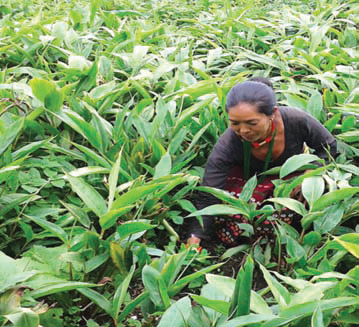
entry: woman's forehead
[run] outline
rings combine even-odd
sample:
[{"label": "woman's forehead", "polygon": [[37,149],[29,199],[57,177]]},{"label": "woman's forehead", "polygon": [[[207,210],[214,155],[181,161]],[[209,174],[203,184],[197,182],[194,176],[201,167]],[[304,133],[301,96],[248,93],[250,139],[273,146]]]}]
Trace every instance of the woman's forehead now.
[{"label": "woman's forehead", "polygon": [[254,104],[244,103],[243,102],[233,107],[229,108],[228,113],[229,119],[232,120],[236,120],[240,119],[241,120],[245,120],[262,119],[266,117],[266,115],[262,113],[259,112],[257,107]]}]

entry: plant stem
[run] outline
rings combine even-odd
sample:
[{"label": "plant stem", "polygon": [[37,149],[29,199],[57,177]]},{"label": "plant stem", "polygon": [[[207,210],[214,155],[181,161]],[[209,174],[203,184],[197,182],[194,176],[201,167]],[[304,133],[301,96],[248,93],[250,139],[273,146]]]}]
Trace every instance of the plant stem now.
[{"label": "plant stem", "polygon": [[300,244],[302,244],[303,238],[304,238],[306,229],[303,228],[299,239],[298,242]]},{"label": "plant stem", "polygon": [[168,222],[164,219],[163,219],[161,223],[172,237],[173,235],[176,239],[177,242],[178,240],[179,242],[180,238],[178,234]]}]

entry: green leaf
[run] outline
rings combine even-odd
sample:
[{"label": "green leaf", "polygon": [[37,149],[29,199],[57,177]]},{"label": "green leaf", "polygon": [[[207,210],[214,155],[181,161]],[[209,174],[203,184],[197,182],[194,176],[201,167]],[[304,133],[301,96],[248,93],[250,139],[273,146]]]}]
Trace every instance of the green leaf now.
[{"label": "green leaf", "polygon": [[289,255],[291,258],[291,263],[299,261],[301,258],[305,257],[306,253],[304,249],[298,242],[288,235],[287,238],[287,251]]},{"label": "green leaf", "polygon": [[156,306],[160,307],[163,305],[162,298],[160,293],[158,279],[162,278],[159,271],[152,267],[148,265],[145,265],[142,271],[142,280],[145,287],[148,291],[150,295],[150,297],[152,301]]},{"label": "green leaf", "polygon": [[203,100],[184,110],[176,120],[176,124],[174,128],[173,134],[175,135],[178,131],[179,129],[183,127],[187,120],[202,109],[203,107],[207,106],[213,101],[213,97],[205,100]]},{"label": "green leaf", "polygon": [[165,309],[167,309],[170,307],[171,303],[167,290],[167,288],[163,279],[162,276],[157,276],[158,287],[162,301],[164,310]]},{"label": "green leaf", "polygon": [[27,201],[29,203],[36,200],[40,199],[40,197],[36,195],[16,193],[17,194],[9,195],[9,196],[11,200],[9,203],[0,209],[0,217],[4,215],[11,210],[17,206]]},{"label": "green leaf", "polygon": [[321,235],[319,232],[315,231],[312,231],[306,234],[305,235],[303,239],[303,244],[306,245],[315,246],[319,244],[321,240]]},{"label": "green leaf", "polygon": [[290,294],[288,290],[283,286],[273,277],[270,274],[264,266],[260,265],[260,268],[269,287],[278,304],[279,304],[279,307],[281,310],[285,308],[289,304],[290,298]]},{"label": "green leaf", "polygon": [[307,214],[307,210],[305,208],[304,204],[294,199],[288,198],[271,198],[267,200],[273,202],[274,202],[279,204],[303,216]]},{"label": "green leaf", "polygon": [[90,149],[79,144],[73,143],[73,145],[79,149],[81,151],[87,156],[96,162],[103,167],[107,168],[107,169],[111,170],[112,166],[111,165],[106,159],[99,155],[94,151]]},{"label": "green leaf", "polygon": [[312,223],[316,220],[324,216],[324,211],[317,211],[319,212],[309,213],[302,217],[301,222],[302,227],[305,229],[307,229],[310,225]]},{"label": "green leaf", "polygon": [[117,233],[118,232],[121,239],[123,239],[131,235],[132,234],[148,230],[153,228],[157,226],[141,221],[128,221],[130,222],[125,222],[120,225],[117,229]]},{"label": "green leaf", "polygon": [[119,314],[121,309],[121,307],[124,302],[130,282],[133,276],[135,269],[135,268],[134,264],[131,268],[129,273],[122,282],[117,289],[114,296],[112,306],[112,312],[113,312],[112,316],[117,320]]},{"label": "green leaf", "polygon": [[69,181],[73,190],[84,202],[98,217],[102,217],[107,211],[107,206],[105,201],[102,197],[92,186],[88,184],[80,178],[74,177],[66,173],[67,178]]},{"label": "green leaf", "polygon": [[100,217],[100,224],[103,230],[106,230],[110,228],[114,225],[115,225],[118,218],[127,213],[133,208],[133,205],[129,206],[127,206],[120,208],[111,210],[104,215]]},{"label": "green leaf", "polygon": [[58,88],[55,88],[48,93],[47,93],[44,99],[44,107],[52,112],[58,112],[61,110],[63,102],[63,95],[62,91],[57,89]]},{"label": "green leaf", "polygon": [[144,198],[147,195],[151,194],[156,190],[164,186],[164,184],[160,183],[153,183],[155,184],[150,184],[142,186],[135,187],[130,190],[124,194],[118,197],[114,203],[113,202],[112,209],[114,209],[119,208],[133,204],[139,200]]},{"label": "green leaf", "polygon": [[100,285],[95,284],[79,282],[74,282],[70,281],[68,282],[61,282],[54,284],[49,285],[32,291],[28,294],[32,297],[36,299],[37,298],[46,296],[51,294],[55,294],[61,292],[65,292],[71,290],[78,290],[82,288],[85,288],[96,287]]},{"label": "green leaf", "polygon": [[208,267],[202,269],[196,272],[186,276],[177,281],[169,288],[168,293],[170,297],[173,296],[179,292],[189,283],[203,275],[213,270],[218,269],[221,265],[222,267],[223,263],[219,263],[219,264],[212,265]]},{"label": "green leaf", "polygon": [[253,291],[251,291],[251,298],[250,305],[251,311],[252,311],[258,314],[266,314],[270,315],[272,314],[272,310],[271,309],[266,302],[257,292]]},{"label": "green leaf", "polygon": [[94,26],[95,19],[96,15],[96,13],[98,10],[100,5],[100,1],[98,0],[91,0],[90,5],[90,26]]},{"label": "green leaf", "polygon": [[82,77],[78,83],[75,92],[75,96],[79,95],[82,91],[87,91],[96,85],[97,71],[98,68],[97,61],[96,59],[95,61],[92,65],[87,74]]},{"label": "green leaf", "polygon": [[349,252],[357,258],[359,258],[359,234],[355,233],[348,233],[338,237],[333,236],[336,242],[337,242],[341,245]]},{"label": "green leaf", "polygon": [[197,210],[195,206],[190,201],[186,199],[182,199],[177,201],[178,204],[182,209],[191,213]]},{"label": "green leaf", "polygon": [[324,300],[307,303],[292,306],[288,308],[281,311],[279,317],[271,320],[267,321],[260,326],[263,327],[271,327],[284,326],[297,319],[305,317],[313,314],[319,304],[322,311],[331,310],[337,310],[342,307],[348,307],[359,304],[359,299],[352,297],[339,297],[334,299]]},{"label": "green leaf", "polygon": [[53,82],[49,81],[39,78],[33,78],[30,82],[31,89],[34,96],[42,102],[46,101],[45,100],[46,95],[55,90],[55,85]]},{"label": "green leaf", "polygon": [[68,110],[63,112],[63,114],[57,116],[61,119],[76,131],[79,133],[87,140],[91,143],[91,145],[101,152],[103,152],[102,144],[100,135],[97,131],[92,125],[88,123],[81,117],[74,112]]},{"label": "green leaf", "polygon": [[188,326],[187,322],[189,318],[190,314],[192,310],[191,302],[188,296],[187,296],[175,302],[165,311],[157,327],[184,327]]},{"label": "green leaf", "polygon": [[97,166],[92,166],[94,167],[86,166],[88,167],[83,167],[70,171],[68,174],[74,177],[78,177],[90,175],[95,174],[108,174],[109,172],[110,171],[106,168]]},{"label": "green leaf", "polygon": [[4,167],[0,169],[0,179],[6,179],[7,175],[8,177],[9,172],[16,170],[22,167],[20,166],[6,166],[8,167]]},{"label": "green leaf", "polygon": [[111,302],[107,300],[104,296],[97,292],[91,289],[87,288],[81,288],[76,290],[88,298],[106,312],[107,314],[112,315],[111,304]]},{"label": "green leaf", "polygon": [[85,227],[89,228],[91,224],[91,220],[89,218],[87,214],[83,209],[72,204],[69,204],[59,200],[62,205]]},{"label": "green leaf", "polygon": [[210,285],[221,292],[228,297],[232,297],[233,295],[236,282],[237,281],[232,278],[228,277],[214,274],[206,274],[206,279],[209,285]]},{"label": "green leaf", "polygon": [[197,132],[195,136],[193,137],[191,142],[189,146],[186,150],[186,152],[190,152],[193,148],[198,142],[202,136],[206,131],[212,123],[213,122],[209,122]]},{"label": "green leaf", "polygon": [[25,216],[30,219],[48,231],[54,236],[59,237],[57,238],[61,239],[64,244],[68,244],[69,241],[66,232],[59,226],[53,223],[49,222],[45,220],[34,216],[28,215]]},{"label": "green leaf", "polygon": [[324,195],[317,200],[313,205],[311,210],[313,211],[317,211],[322,210],[330,206],[331,204],[336,203],[342,200],[346,199],[359,192],[359,187],[354,187],[352,188],[346,188],[333,191]]},{"label": "green leaf", "polygon": [[186,136],[188,132],[188,126],[185,126],[176,133],[171,140],[171,141],[168,148],[168,153],[173,156],[174,156],[176,152],[180,149],[181,145],[184,143]]},{"label": "green leaf", "polygon": [[128,269],[126,259],[126,248],[122,247],[120,243],[115,242],[111,242],[110,245],[110,252],[113,262],[117,268],[119,270],[121,275],[126,276],[127,276],[128,272]]},{"label": "green leaf", "polygon": [[53,115],[67,124],[73,129],[80,134],[94,147],[102,153],[102,143],[101,138],[97,131],[91,124],[87,122],[79,115],[75,112],[68,109],[64,109],[59,112],[51,112]]},{"label": "green leaf", "polygon": [[346,132],[336,135],[338,138],[346,142],[351,143],[358,142],[359,140],[359,131],[349,131],[347,132]]},{"label": "green leaf", "polygon": [[12,326],[17,327],[38,327],[40,322],[39,317],[35,312],[30,309],[26,308],[21,308],[20,312],[13,313],[11,314],[5,315],[6,319],[10,320],[14,325]]},{"label": "green leaf", "polygon": [[123,147],[122,147],[119,153],[116,161],[111,170],[109,178],[109,188],[108,207],[108,212],[111,209],[117,185],[119,173],[120,171],[120,166],[122,158]]},{"label": "green leaf", "polygon": [[213,63],[215,60],[220,58],[222,54],[222,49],[221,47],[217,47],[219,48],[211,49],[209,50],[207,54],[207,67],[210,67]]},{"label": "green leaf", "polygon": [[205,306],[214,310],[226,316],[228,316],[229,311],[230,307],[230,303],[227,302],[222,300],[218,300],[208,299],[202,296],[200,296],[192,294],[191,297],[199,304]]},{"label": "green leaf", "polygon": [[320,308],[320,305],[318,305],[318,306],[315,310],[312,316],[311,323],[311,327],[325,327],[325,325],[323,319],[323,314]]},{"label": "green leaf", "polygon": [[284,62],[278,59],[274,59],[269,56],[258,54],[252,51],[244,49],[242,49],[243,53],[242,54],[249,59],[257,62],[261,64],[262,65],[268,65],[268,66],[277,68],[282,71],[288,71]]},{"label": "green leaf", "polygon": [[309,154],[299,154],[293,156],[286,160],[286,161],[282,166],[280,170],[280,178],[282,178],[297,170],[298,169],[303,166],[310,163],[310,162],[322,160],[320,158],[315,155]]},{"label": "green leaf", "polygon": [[[0,270],[1,274],[0,281],[1,282],[0,287],[0,294],[19,285],[20,283],[27,284],[24,282],[38,273],[38,271],[31,270],[33,271],[16,272],[16,264],[15,260],[7,260],[10,259],[3,254],[1,253],[0,260],[2,266]],[[4,299],[0,296],[1,302]]]},{"label": "green leaf", "polygon": [[313,176],[305,179],[304,180],[301,187],[302,189],[302,193],[304,197],[307,201],[310,207],[321,197],[324,192],[325,187],[325,183],[322,177],[317,176]]},{"label": "green leaf", "polygon": [[[206,279],[210,285],[227,296],[232,298],[235,289],[236,281],[232,278],[224,276],[217,275],[211,274],[206,274]],[[265,314],[271,314],[272,312],[267,304],[260,295],[253,291],[251,291],[250,304],[251,311],[258,313]]]},{"label": "green leaf", "polygon": [[204,95],[207,95],[215,93],[218,88],[216,84],[217,79],[212,78],[212,79],[207,80],[203,80],[196,83],[178,91],[177,94],[186,96],[190,96],[193,100],[198,98]]},{"label": "green leaf", "polygon": [[340,113],[338,113],[336,114],[324,123],[324,126],[329,130],[327,131],[332,132],[336,126],[339,122],[341,118],[342,114]]},{"label": "green leaf", "polygon": [[118,322],[120,322],[124,319],[125,319],[127,315],[131,313],[134,309],[144,301],[148,299],[149,297],[149,292],[147,291],[145,291],[135,298],[135,299],[128,303],[122,311],[118,318]]},{"label": "green leaf", "polygon": [[257,185],[257,178],[255,174],[254,176],[249,179],[244,186],[240,194],[239,198],[244,201],[247,202],[249,201],[252,196],[254,190]]},{"label": "green leaf", "polygon": [[355,128],[356,121],[356,117],[354,116],[349,116],[344,119],[342,123],[341,130],[342,132],[346,132],[350,130]]},{"label": "green leaf", "polygon": [[92,257],[87,261],[85,262],[85,266],[84,271],[86,274],[91,272],[99,267],[103,264],[109,259],[110,255],[108,252],[106,252]]},{"label": "green leaf", "polygon": [[216,188],[201,186],[200,187],[196,187],[196,190],[208,193],[215,196],[216,197],[221,200],[227,202],[232,205],[240,207],[244,210],[249,210],[248,205],[245,201],[242,200],[237,198],[229,193],[228,191],[222,190]]},{"label": "green leaf", "polygon": [[234,292],[231,303],[231,313],[234,309],[236,312],[236,316],[244,316],[250,314],[250,306],[251,292],[254,264],[252,257],[248,256],[244,265],[240,269],[237,276],[235,289]]},{"label": "green leaf", "polygon": [[246,216],[247,217],[248,216],[248,212],[247,211],[237,207],[227,205],[215,204],[217,205],[212,205],[201,210],[194,212],[187,216],[188,217],[198,216],[203,215],[227,215],[242,214]]},{"label": "green leaf", "polygon": [[232,256],[233,256],[240,252],[245,252],[249,249],[250,245],[246,244],[241,244],[241,245],[227,249],[223,255],[221,257],[222,260],[229,258]]},{"label": "green leaf", "polygon": [[171,255],[171,256],[161,270],[161,275],[163,279],[163,280],[167,286],[168,287],[172,285],[177,277],[188,254],[188,251],[184,251],[177,254]]},{"label": "green leaf", "polygon": [[323,107],[322,96],[318,91],[314,91],[311,96],[308,102],[308,107],[307,105],[308,111],[309,113],[318,120],[320,120],[322,112],[323,112]]},{"label": "green leaf", "polygon": [[244,316],[238,317],[230,320],[219,325],[219,327],[244,327],[249,326],[253,324],[255,324],[255,326],[258,326],[258,323],[264,322],[272,319],[276,317],[275,316],[270,314],[250,314]]},{"label": "green leaf", "polygon": [[5,129],[3,129],[0,133],[0,156],[4,153],[9,146],[15,139],[20,132],[24,125],[25,118],[20,118],[13,123]]},{"label": "green leaf", "polygon": [[167,151],[167,153],[163,155],[158,163],[155,168],[155,172],[153,178],[156,179],[170,174],[171,170],[172,162],[170,154]]},{"label": "green leaf", "polygon": [[24,146],[12,153],[12,157],[14,161],[15,161],[22,158],[31,153],[42,147],[44,145],[48,143],[51,139],[49,140],[44,140],[36,142],[32,142]]}]

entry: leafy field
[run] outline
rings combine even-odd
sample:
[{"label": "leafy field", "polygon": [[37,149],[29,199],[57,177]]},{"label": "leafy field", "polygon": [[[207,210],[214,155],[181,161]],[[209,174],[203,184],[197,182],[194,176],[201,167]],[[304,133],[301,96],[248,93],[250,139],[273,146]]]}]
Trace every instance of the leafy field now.
[{"label": "leafy field", "polygon": [[[359,5],[357,1],[223,1],[215,0],[121,1],[117,0],[65,1],[32,0],[21,1],[1,0],[0,5],[0,281],[0,325],[25,327],[96,326],[222,327],[333,326],[349,327],[359,325],[359,195],[359,121]],[[302,231],[274,220],[276,237],[273,243],[265,238],[227,250],[220,245],[210,244],[200,253],[183,245],[183,226],[190,215],[196,215],[193,199],[208,156],[217,139],[227,128],[225,97],[232,86],[253,76],[269,77],[273,83],[279,104],[304,109],[320,121],[337,138],[340,155],[337,159],[302,176],[286,181],[284,177],[316,160],[315,156],[307,153],[288,160],[278,171],[275,195],[262,217],[270,216],[275,209],[286,206],[300,214]],[[250,220],[258,214],[248,200],[257,180],[253,179],[245,186],[250,195],[241,202],[226,193],[215,193],[224,202],[222,213],[242,210]],[[308,206],[289,198],[290,191],[300,184]]]}]

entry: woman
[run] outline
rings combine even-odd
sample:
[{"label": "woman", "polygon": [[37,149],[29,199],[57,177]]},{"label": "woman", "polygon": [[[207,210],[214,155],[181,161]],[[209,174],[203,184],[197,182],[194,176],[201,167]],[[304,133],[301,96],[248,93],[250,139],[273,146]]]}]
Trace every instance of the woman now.
[{"label": "woman", "polygon": [[[233,185],[229,186],[230,174],[235,166],[237,179],[241,188],[247,178],[271,168],[282,165],[286,160],[292,156],[303,152],[304,143],[309,147],[314,150],[314,154],[321,158],[327,159],[327,151],[328,147],[332,157],[336,156],[336,140],[318,121],[305,112],[297,109],[277,106],[274,91],[265,82],[247,81],[233,87],[227,97],[226,110],[228,114],[230,126],[216,144],[207,162],[202,185],[230,191]],[[203,239],[210,239],[215,221],[212,216],[204,216],[203,220],[204,228],[202,228],[196,219],[192,219],[188,231],[188,243],[193,244],[198,243]],[[202,192],[197,201],[197,210],[221,202],[215,198]],[[229,241],[226,245],[231,245]]]}]

